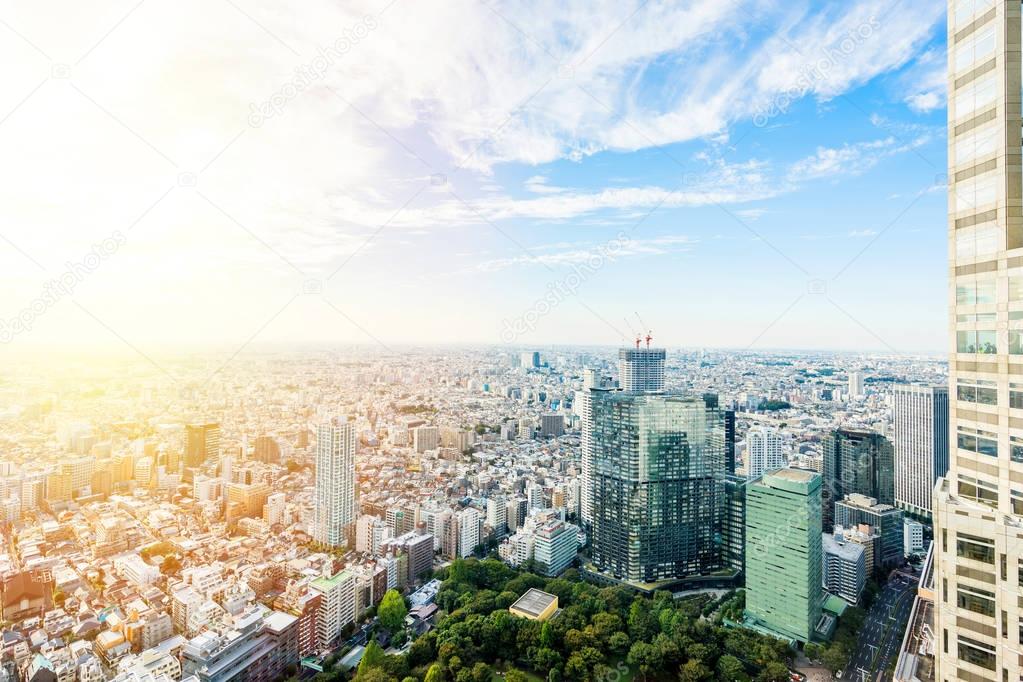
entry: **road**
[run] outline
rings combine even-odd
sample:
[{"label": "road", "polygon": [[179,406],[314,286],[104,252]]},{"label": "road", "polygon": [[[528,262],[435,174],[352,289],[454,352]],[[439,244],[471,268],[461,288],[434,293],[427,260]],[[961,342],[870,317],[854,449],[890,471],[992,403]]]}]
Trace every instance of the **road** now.
[{"label": "road", "polygon": [[898,573],[882,590],[868,614],[843,678],[863,682],[876,679],[897,656],[910,613],[917,584],[915,580]]}]

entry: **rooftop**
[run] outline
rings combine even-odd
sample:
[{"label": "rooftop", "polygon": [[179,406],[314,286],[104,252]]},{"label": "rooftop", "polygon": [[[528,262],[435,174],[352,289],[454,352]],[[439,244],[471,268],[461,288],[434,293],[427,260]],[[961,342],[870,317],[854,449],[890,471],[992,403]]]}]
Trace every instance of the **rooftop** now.
[{"label": "rooftop", "polygon": [[557,601],[556,595],[550,594],[534,588],[529,588],[511,607],[511,609],[527,614],[533,617],[538,617],[552,604]]}]

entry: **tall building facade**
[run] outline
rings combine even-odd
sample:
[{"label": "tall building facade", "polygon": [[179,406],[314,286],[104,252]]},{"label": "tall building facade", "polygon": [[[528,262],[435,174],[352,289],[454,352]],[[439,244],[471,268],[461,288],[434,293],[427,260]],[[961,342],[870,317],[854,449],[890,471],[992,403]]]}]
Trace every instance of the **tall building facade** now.
[{"label": "tall building facade", "polygon": [[724,500],[723,482],[725,467],[723,419],[720,410],[701,398],[666,394],[607,392],[593,394],[593,442],[591,555],[595,569],[613,578],[628,581],[657,582],[712,572],[723,567],[719,536]]},{"label": "tall building facade", "polygon": [[619,364],[620,386],[625,392],[656,393],[664,390],[664,369],[666,354],[665,349],[651,348],[620,348],[619,353]]},{"label": "tall building facade", "polygon": [[823,601],[823,563],[821,505],[821,477],[817,473],[806,470],[787,468],[765,475],[747,486],[746,567],[746,617],[757,625],[791,639],[806,642],[811,641],[821,617]]},{"label": "tall building facade", "polygon": [[200,466],[209,460],[219,461],[221,442],[220,426],[216,423],[207,423],[203,424],[186,425],[185,442],[184,467],[195,468]]},{"label": "tall building facade", "polygon": [[894,505],[894,449],[891,442],[883,436],[875,432],[840,429],[832,432],[824,438],[822,443],[823,459],[823,511],[824,527],[829,528],[834,522],[834,504],[850,494],[859,494],[875,498],[881,504]]},{"label": "tall building facade", "polygon": [[948,420],[948,389],[943,386],[897,385],[893,391],[894,462],[895,472],[895,505],[912,515],[929,519],[932,511],[931,496],[936,480],[947,473],[949,453]]},{"label": "tall building facade", "polygon": [[756,426],[749,430],[746,441],[747,445],[747,477],[751,480],[758,478],[767,472],[784,468],[786,463],[783,451],[783,438],[776,428]]},{"label": "tall building facade", "polygon": [[342,417],[335,417],[317,426],[315,489],[313,536],[317,542],[333,547],[345,545],[346,531],[355,521],[356,510],[355,497],[355,459],[356,441],[355,424]]},{"label": "tall building facade", "polygon": [[948,5],[949,229],[950,259],[950,390],[956,398],[950,405],[950,458],[948,475],[934,487],[933,509],[935,540],[935,619],[936,681],[982,680],[1018,682],[1023,674],[1023,508],[1023,295],[1023,170],[1021,166],[1021,3],[1017,0],[951,0]]},{"label": "tall building facade", "polygon": [[583,369],[582,389],[576,392],[574,405],[580,418],[581,426],[580,438],[581,464],[580,481],[580,502],[581,518],[584,528],[590,529],[593,510],[592,497],[593,437],[593,422],[592,413],[593,391],[604,391],[611,390],[613,384],[609,378],[598,376],[596,370],[590,369]]}]

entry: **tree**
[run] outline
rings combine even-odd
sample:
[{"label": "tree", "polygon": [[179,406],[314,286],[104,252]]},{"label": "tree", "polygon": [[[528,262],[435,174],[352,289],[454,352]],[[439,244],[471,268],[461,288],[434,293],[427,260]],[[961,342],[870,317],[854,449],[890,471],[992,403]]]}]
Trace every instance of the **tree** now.
[{"label": "tree", "polygon": [[629,651],[627,658],[628,664],[637,665],[645,681],[649,674],[659,669],[662,662],[660,654],[656,648],[649,643],[640,641],[633,644]]},{"label": "tree", "polygon": [[756,679],[757,682],[788,682],[789,678],[789,672],[787,667],[779,662],[774,661],[769,663],[761,670]]},{"label": "tree", "polygon": [[424,682],[445,682],[445,678],[443,669],[440,664],[434,663],[429,669],[426,675]]},{"label": "tree", "polygon": [[733,682],[745,682],[749,679],[746,673],[743,665],[739,659],[729,654],[724,654],[718,661],[717,667],[719,679],[726,680]]},{"label": "tree", "polygon": [[679,669],[678,679],[682,682],[699,682],[710,679],[711,675],[711,671],[704,665],[696,659],[690,659]]},{"label": "tree", "polygon": [[383,662],[385,655],[386,655],[374,638],[366,647],[358,667],[358,676],[360,677],[371,669],[379,667]]},{"label": "tree", "polygon": [[[505,682],[529,682],[529,679],[527,675],[518,669],[509,668],[505,675]],[[431,682],[429,679],[425,682]]]},{"label": "tree", "polygon": [[804,652],[807,658],[812,661],[819,661],[823,652],[823,647],[819,644],[810,642],[804,646]]},{"label": "tree", "polygon": [[845,668],[848,658],[847,652],[842,645],[836,643],[824,649],[821,657],[821,661],[825,667],[829,669],[833,673]]},{"label": "tree", "polygon": [[408,612],[404,599],[397,590],[391,589],[386,592],[379,606],[377,611],[380,623],[386,630],[393,633],[400,629],[404,624],[405,618]]}]

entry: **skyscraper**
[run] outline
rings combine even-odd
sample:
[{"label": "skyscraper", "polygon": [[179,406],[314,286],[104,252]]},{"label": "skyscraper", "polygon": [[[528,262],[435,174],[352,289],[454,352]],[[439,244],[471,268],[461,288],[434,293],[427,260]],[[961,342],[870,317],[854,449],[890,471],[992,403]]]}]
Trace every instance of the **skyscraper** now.
[{"label": "skyscraper", "polygon": [[720,569],[724,564],[718,536],[723,515],[724,427],[720,409],[709,406],[704,399],[676,395],[621,392],[594,392],[593,422],[592,563],[597,570],[618,580],[648,582],[675,580]]},{"label": "skyscraper", "polygon": [[854,398],[861,397],[864,393],[864,379],[861,372],[849,372],[848,377],[848,389],[850,397]]},{"label": "skyscraper", "polygon": [[620,348],[619,353],[619,363],[620,385],[625,392],[656,393],[664,390],[664,367],[666,354],[664,349],[650,348]]},{"label": "skyscraper", "polygon": [[199,467],[211,458],[215,461],[219,460],[220,454],[220,426],[216,423],[186,425],[184,466],[188,468]]},{"label": "skyscraper", "polygon": [[821,510],[821,478],[816,472],[787,468],[766,474],[747,486],[746,567],[746,615],[754,624],[789,638],[804,642],[811,641],[821,616],[823,600],[822,577],[823,568]]},{"label": "skyscraper", "polygon": [[783,468],[786,463],[782,448],[783,439],[780,433],[775,428],[757,426],[750,429],[747,435],[747,460],[746,464],[747,476],[752,481],[767,472]]},{"label": "skyscraper", "polygon": [[932,510],[931,497],[935,482],[947,472],[949,453],[948,422],[948,390],[943,386],[898,385],[894,387],[893,400],[895,487],[895,505],[912,515],[929,518]]},{"label": "skyscraper", "polygon": [[889,440],[875,432],[840,429],[831,433],[823,439],[823,514],[825,527],[829,529],[834,522],[834,504],[849,494],[856,493],[875,498],[879,503],[894,505],[894,448]]},{"label": "skyscraper", "polygon": [[355,520],[355,459],[356,437],[354,424],[342,417],[334,417],[317,426],[315,489],[313,536],[317,542],[333,547],[345,545],[346,530]]},{"label": "skyscraper", "polygon": [[951,0],[948,5],[949,232],[950,252],[950,388],[956,399],[950,406],[950,458],[948,475],[935,486],[933,504],[935,539],[935,620],[936,680],[1020,680],[1023,673],[1021,650],[1023,571],[1023,430],[1019,416],[1023,407],[1023,333],[1019,321],[1023,316],[1023,210],[1021,156],[1021,3],[1015,0]]},{"label": "skyscraper", "polygon": [[580,447],[581,457],[580,492],[581,500],[580,504],[582,521],[585,528],[589,529],[592,519],[592,484],[593,446],[592,391],[596,390],[603,391],[612,390],[612,381],[606,377],[599,377],[594,369],[583,369],[582,389],[576,392],[574,404],[581,420]]}]

